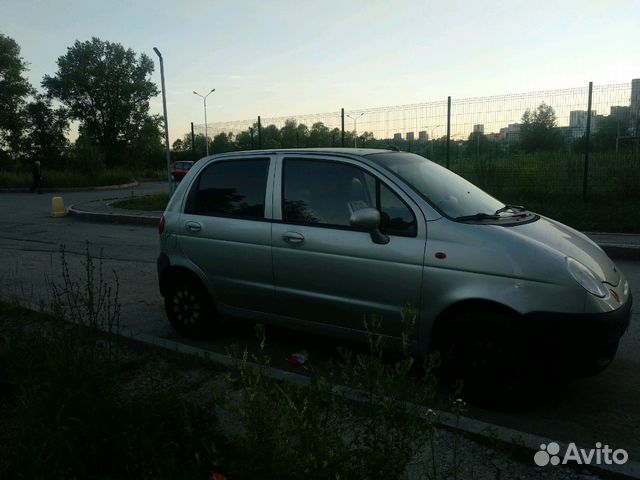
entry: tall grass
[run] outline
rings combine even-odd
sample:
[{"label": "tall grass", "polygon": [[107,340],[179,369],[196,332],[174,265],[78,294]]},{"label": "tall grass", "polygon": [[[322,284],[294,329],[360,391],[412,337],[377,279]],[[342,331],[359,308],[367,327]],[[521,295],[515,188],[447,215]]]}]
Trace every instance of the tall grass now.
[{"label": "tall grass", "polygon": [[[44,170],[42,184],[43,188],[61,188],[84,187],[103,186],[124,184],[133,182],[135,178],[132,172],[120,169],[106,170],[92,175],[71,171]],[[0,171],[0,188],[28,188],[32,186],[33,182],[31,175],[27,173],[22,173],[4,172]]]},{"label": "tall grass", "polygon": [[[511,200],[519,199],[540,200],[552,198],[563,199],[581,199],[584,179],[584,155],[574,154],[525,153],[503,158],[486,156],[452,159],[451,169],[500,199]],[[637,155],[627,152],[622,154],[608,153],[592,153],[590,158],[587,183],[587,193],[592,198],[617,200],[622,197],[640,199],[640,191],[637,187],[640,181],[640,162]]]}]

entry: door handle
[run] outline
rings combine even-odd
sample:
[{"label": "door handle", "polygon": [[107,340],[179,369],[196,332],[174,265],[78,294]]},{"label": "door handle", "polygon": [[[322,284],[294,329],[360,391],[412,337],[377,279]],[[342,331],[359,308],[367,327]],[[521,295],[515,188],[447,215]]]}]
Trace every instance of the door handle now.
[{"label": "door handle", "polygon": [[300,233],[288,231],[290,232],[284,232],[283,237],[284,241],[288,243],[295,244],[299,244],[303,242],[304,240],[304,236]]},{"label": "door handle", "polygon": [[185,227],[188,231],[193,232],[197,232],[201,231],[202,227],[200,223],[193,221],[189,221],[185,223]]}]

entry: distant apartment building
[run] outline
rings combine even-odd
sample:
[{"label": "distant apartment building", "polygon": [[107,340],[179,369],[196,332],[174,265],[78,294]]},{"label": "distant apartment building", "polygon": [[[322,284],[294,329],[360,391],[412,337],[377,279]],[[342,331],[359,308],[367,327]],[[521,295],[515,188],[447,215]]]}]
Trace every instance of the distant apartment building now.
[{"label": "distant apartment building", "polygon": [[394,141],[402,141],[402,133],[394,133],[393,138]]},{"label": "distant apartment building", "polygon": [[500,129],[500,138],[509,144],[515,143],[519,141],[521,124],[516,123],[514,124],[508,124],[508,126]]},{"label": "distant apartment building", "polygon": [[473,126],[473,133],[485,134],[484,133],[484,125],[482,124],[477,124]]},{"label": "distant apartment building", "polygon": [[421,142],[427,142],[429,139],[427,132],[423,130],[418,132],[418,140]]},{"label": "distant apartment building", "polygon": [[610,106],[610,116],[616,119],[619,123],[625,124],[629,121],[630,117],[630,106]]},{"label": "distant apartment building", "polygon": [[415,137],[414,136],[414,132],[407,132],[406,135],[406,140],[409,141],[414,141]]},{"label": "distant apartment building", "polygon": [[[577,110],[575,111],[570,111],[569,124],[572,134],[571,133],[572,138],[580,138],[584,136],[586,131],[588,112],[581,110]],[[593,133],[595,125],[593,121],[596,116],[596,111],[591,112],[592,119],[592,123],[591,127]]]}]

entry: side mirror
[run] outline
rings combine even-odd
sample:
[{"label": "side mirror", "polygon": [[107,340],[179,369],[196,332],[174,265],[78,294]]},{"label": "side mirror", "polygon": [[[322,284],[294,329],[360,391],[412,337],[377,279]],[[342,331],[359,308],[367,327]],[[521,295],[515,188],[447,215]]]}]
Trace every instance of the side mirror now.
[{"label": "side mirror", "polygon": [[391,240],[379,230],[380,220],[380,214],[378,210],[373,208],[365,208],[353,212],[350,218],[350,226],[361,229],[369,232],[373,242],[379,244],[387,244]]}]

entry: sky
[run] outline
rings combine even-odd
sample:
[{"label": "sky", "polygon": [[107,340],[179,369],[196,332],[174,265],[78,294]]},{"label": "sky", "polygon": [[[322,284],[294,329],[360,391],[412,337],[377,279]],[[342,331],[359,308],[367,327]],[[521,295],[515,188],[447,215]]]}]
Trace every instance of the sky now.
[{"label": "sky", "polygon": [[[640,76],[640,0],[522,1],[437,1],[327,0],[323,1],[247,0],[172,1],[158,0],[0,0],[0,32],[13,38],[21,46],[21,56],[29,65],[28,78],[38,88],[44,74],[55,75],[57,61],[76,40],[85,41],[95,37],[124,45],[157,61],[152,47],[157,47],[163,54],[171,142],[190,130],[190,122],[204,123],[203,102],[191,92],[205,93],[216,88],[207,101],[208,122],[316,113],[443,100],[449,95],[461,98],[584,86],[591,80],[596,84],[625,83]],[[151,101],[151,113],[163,114],[160,95]],[[159,64],[151,78],[160,86]]]}]

